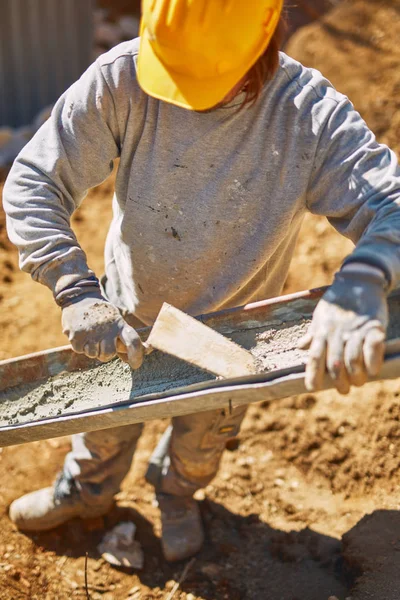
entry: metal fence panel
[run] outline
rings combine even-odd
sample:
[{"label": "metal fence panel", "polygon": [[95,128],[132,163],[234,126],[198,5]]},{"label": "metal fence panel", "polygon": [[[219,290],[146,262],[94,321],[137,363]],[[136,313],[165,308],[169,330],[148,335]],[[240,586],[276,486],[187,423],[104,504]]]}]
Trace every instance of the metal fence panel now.
[{"label": "metal fence panel", "polygon": [[8,125],[14,127],[29,124],[41,109],[52,103],[78,78],[91,62],[93,43],[93,0],[0,0],[0,126]]}]

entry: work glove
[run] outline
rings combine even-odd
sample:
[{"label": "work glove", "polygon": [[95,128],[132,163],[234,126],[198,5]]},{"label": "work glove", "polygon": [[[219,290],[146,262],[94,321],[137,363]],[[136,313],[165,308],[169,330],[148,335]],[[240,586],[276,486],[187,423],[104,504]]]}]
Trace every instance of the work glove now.
[{"label": "work glove", "polygon": [[67,305],[62,308],[62,325],[63,331],[67,336],[75,352],[84,354],[91,358],[96,358],[103,362],[107,362],[117,355],[133,369],[139,368],[143,362],[144,348],[137,332],[126,323],[115,306],[106,301],[99,293],[98,297],[84,296]]},{"label": "work glove", "polygon": [[341,394],[348,394],[351,385],[360,386],[366,382],[369,376],[375,376],[379,373],[384,357],[384,343],[388,319],[388,313],[386,297],[387,282],[383,273],[380,269],[362,263],[348,263],[335,277],[334,282],[324,295],[315,309],[310,329],[300,342],[298,347],[310,350],[306,367],[305,386],[310,391],[316,391],[322,388],[324,374],[326,369]]}]

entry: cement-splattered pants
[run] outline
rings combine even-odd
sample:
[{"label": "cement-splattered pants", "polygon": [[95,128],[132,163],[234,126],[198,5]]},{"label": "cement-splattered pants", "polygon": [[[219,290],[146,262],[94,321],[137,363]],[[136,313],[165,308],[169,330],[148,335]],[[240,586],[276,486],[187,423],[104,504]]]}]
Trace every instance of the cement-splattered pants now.
[{"label": "cement-splattered pants", "polygon": [[[236,436],[246,411],[246,406],[234,409],[230,415],[226,410],[211,411],[173,418],[173,427],[169,451],[169,463],[160,480],[159,491],[177,495],[191,495],[198,489],[208,484],[216,474],[227,439]],[[64,466],[64,474],[67,479],[73,479],[85,504],[95,506],[103,505],[108,506],[120,488],[120,484],[130,468],[136,445],[143,428],[141,424],[127,426],[76,435],[72,437],[72,451],[67,455]]]}]

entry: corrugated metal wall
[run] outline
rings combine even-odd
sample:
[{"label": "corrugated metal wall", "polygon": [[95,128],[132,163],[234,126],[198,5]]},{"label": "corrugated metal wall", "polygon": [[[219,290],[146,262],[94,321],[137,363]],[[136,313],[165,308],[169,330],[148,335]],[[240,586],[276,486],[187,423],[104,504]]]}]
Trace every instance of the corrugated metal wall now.
[{"label": "corrugated metal wall", "polygon": [[40,110],[55,101],[81,74],[92,61],[93,33],[93,0],[0,0],[0,126],[5,125],[14,127],[30,123]]}]

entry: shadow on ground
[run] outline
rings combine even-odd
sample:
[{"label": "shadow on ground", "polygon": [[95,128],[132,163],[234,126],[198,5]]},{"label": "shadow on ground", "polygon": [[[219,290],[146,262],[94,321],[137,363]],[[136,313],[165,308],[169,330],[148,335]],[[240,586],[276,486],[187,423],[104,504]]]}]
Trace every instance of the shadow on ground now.
[{"label": "shadow on ground", "polygon": [[[343,600],[348,596],[352,581],[351,572],[346,568],[341,551],[341,541],[308,529],[287,533],[272,528],[255,514],[245,517],[233,513],[223,506],[207,499],[200,503],[207,532],[206,544],[193,563],[180,589],[206,600],[261,600],[327,600],[331,595]],[[109,529],[121,521],[132,520],[137,526],[137,538],[142,545],[145,553],[145,569],[138,575],[142,583],[151,589],[164,587],[167,582],[183,571],[185,563],[169,564],[163,559],[159,539],[154,534],[152,525],[143,515],[129,508],[115,508],[104,520],[104,528]],[[85,522],[75,520],[70,523],[51,532],[31,535],[31,539],[38,545],[59,555],[77,558],[87,554],[92,558],[100,558],[96,548],[103,535],[103,529],[92,530]]]}]

